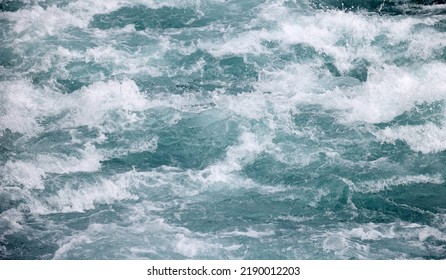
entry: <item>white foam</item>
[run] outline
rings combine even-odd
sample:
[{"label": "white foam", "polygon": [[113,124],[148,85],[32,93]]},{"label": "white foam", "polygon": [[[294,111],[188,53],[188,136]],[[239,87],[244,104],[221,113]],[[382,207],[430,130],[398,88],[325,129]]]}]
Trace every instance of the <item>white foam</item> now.
[{"label": "white foam", "polygon": [[332,251],[336,253],[337,254],[342,254],[349,246],[346,240],[343,236],[331,236],[323,240],[322,248],[326,251]]},{"label": "white foam", "polygon": [[[202,176],[206,182],[210,183],[223,182],[229,182],[234,181],[233,174],[234,173],[241,170],[245,165],[253,161],[259,153],[265,150],[266,146],[270,143],[270,139],[265,139],[266,141],[262,143],[257,140],[259,140],[256,135],[250,132],[243,132],[240,137],[240,141],[238,145],[232,146],[227,149],[225,160],[216,164],[210,166],[202,171]],[[249,183],[250,186],[253,183]]]},{"label": "white foam", "polygon": [[[414,59],[425,59],[442,50],[446,35],[431,28],[438,20],[426,18],[399,18],[377,17],[359,13],[348,13],[340,11],[321,12],[314,15],[295,16],[288,13],[286,9],[274,7],[274,13],[283,13],[283,17],[273,16],[278,25],[275,29],[250,30],[239,34],[232,34],[222,41],[214,42],[201,41],[199,47],[205,49],[215,56],[240,55],[250,54],[259,55],[270,55],[272,51],[261,44],[265,41],[278,41],[285,51],[289,45],[304,44],[313,47],[316,51],[333,57],[333,63],[342,74],[353,69],[355,60],[362,59],[370,63],[368,78],[363,86],[359,81],[349,82],[354,88],[326,90],[326,94],[315,96],[311,93],[324,81],[320,79],[317,62],[313,66],[303,64],[289,65],[282,69],[262,69],[256,87],[258,91],[272,92],[275,97],[285,94],[290,98],[288,103],[294,104],[304,102],[321,104],[330,109],[343,110],[343,122],[369,122],[374,123],[388,121],[410,109],[416,104],[424,102],[432,102],[445,99],[446,68],[444,63],[428,63],[408,69],[387,64],[400,54]],[[260,117],[265,110],[265,98],[259,95],[247,112]],[[395,53],[386,49],[399,45],[407,44],[407,51]],[[383,46],[375,41],[379,36],[383,36],[389,46]],[[238,102],[242,95],[230,108],[243,107]],[[414,27],[421,24],[428,26],[420,31]],[[268,3],[266,9],[277,5]],[[252,107],[258,109],[256,113]]]},{"label": "white foam", "polygon": [[420,104],[425,102],[430,103],[446,99],[446,64],[436,62],[423,65],[417,69],[409,69],[399,68],[395,66],[384,66],[380,69],[376,68],[370,68],[367,82],[362,86],[351,89],[343,90],[337,88],[324,94],[310,97],[311,99],[327,108],[340,110],[344,111],[342,120],[346,122],[355,122],[359,121],[363,122],[376,123],[389,121],[414,107],[416,104]]},{"label": "white foam", "polygon": [[333,231],[328,234],[322,234],[327,236],[324,240],[322,246],[325,251],[332,251],[337,255],[343,258],[354,256],[361,259],[380,258],[384,256],[387,258],[400,258],[407,259],[406,250],[399,252],[390,251],[386,248],[380,248],[380,246],[369,246],[377,241],[390,240],[396,244],[404,244],[407,250],[424,250],[442,252],[443,250],[442,246],[429,246],[429,249],[426,249],[425,241],[429,238],[444,242],[446,236],[441,230],[430,226],[400,221],[401,222],[383,223],[374,223],[360,224],[350,229],[342,229],[338,231]]},{"label": "white foam", "polygon": [[93,172],[100,169],[100,161],[103,157],[95,151],[94,145],[86,145],[84,149],[79,150],[80,157],[71,157],[59,154],[45,154],[37,155],[35,159],[23,160],[8,160],[6,164],[0,170],[4,177],[12,184],[19,184],[25,189],[44,189],[44,179],[48,173],[62,174],[78,172]]},{"label": "white foam", "polygon": [[386,232],[378,231],[380,230],[374,229],[378,227],[372,224],[369,226],[365,226],[357,228],[352,229],[350,232],[351,236],[358,238],[362,240],[372,240],[389,239],[397,237],[397,235],[394,231],[394,228],[392,227]]},{"label": "white foam", "polygon": [[74,235],[57,241],[59,247],[54,254],[53,259],[62,259],[67,257],[68,253],[73,250],[82,246],[86,244],[90,244],[96,241],[101,237],[96,236],[105,229],[103,228],[108,228],[114,225],[102,225],[92,223],[94,224],[90,224],[86,230]]},{"label": "white foam", "polygon": [[107,179],[101,179],[95,183],[82,182],[81,184],[77,185],[73,182],[69,182],[62,188],[58,190],[56,195],[46,198],[46,202],[53,208],[55,212],[83,212],[90,209],[94,209],[96,204],[112,204],[117,201],[128,200],[137,200],[138,196],[132,193],[130,189],[132,186],[130,182],[130,178],[126,176],[118,176],[117,178]]},{"label": "white foam", "polygon": [[15,12],[7,13],[6,18],[11,21],[16,22],[13,31],[20,34],[19,41],[29,41],[34,40],[38,37],[49,36],[53,36],[67,28],[72,26],[81,28],[85,28],[88,26],[88,22],[62,9],[55,6],[44,8],[38,5],[34,5],[26,9],[21,9]]},{"label": "white foam", "polygon": [[[387,55],[380,46],[374,46],[374,40],[380,35],[386,35],[393,46],[402,43],[409,43],[409,51],[411,55],[418,57],[426,57],[434,51],[439,49],[446,38],[444,34],[433,30],[429,32],[417,32],[413,30],[414,25],[422,23],[431,26],[439,19],[393,18],[377,17],[359,13],[352,13],[340,11],[326,11],[311,15],[304,13],[298,15],[290,13],[288,9],[277,3],[267,3],[259,14],[259,20],[276,22],[276,29],[249,30],[240,34],[231,34],[234,36],[225,36],[226,40],[217,44],[211,42],[201,41],[199,47],[206,49],[215,56],[253,54],[267,54],[271,52],[261,44],[265,41],[280,41],[283,47],[295,44],[305,44],[313,47],[318,51],[332,56],[336,67],[343,72],[351,69],[353,59],[364,58],[371,62],[378,64],[383,62]],[[433,45],[425,40],[425,35],[432,39]]]},{"label": "white foam", "polygon": [[201,0],[172,0],[168,1],[152,0],[113,0],[105,1],[83,0],[79,0],[67,5],[71,10],[75,10],[79,13],[83,13],[87,12],[89,14],[110,13],[120,8],[125,7],[142,5],[154,9],[158,9],[164,7],[179,7],[177,8],[194,7],[199,8]]},{"label": "white foam", "polygon": [[193,7],[200,15],[200,10],[201,2],[196,0],[161,1],[153,0],[114,0],[104,1],[82,0],[77,0],[66,4],[54,5],[43,7],[39,5],[30,5],[18,10],[14,12],[5,12],[1,13],[1,17],[6,19],[14,24],[13,31],[18,35],[15,39],[16,44],[35,41],[48,36],[62,35],[69,28],[75,27],[85,30],[89,30],[89,24],[92,20],[94,15],[99,14],[107,14],[117,10],[123,7],[142,5],[150,8],[157,9],[163,7],[175,7],[182,8]]},{"label": "white foam", "polygon": [[411,185],[412,184],[431,184],[440,185],[445,182],[443,178],[439,173],[435,175],[415,175],[398,177],[396,176],[386,179],[374,180],[361,182],[352,187],[353,190],[358,191],[364,193],[375,193],[391,189],[394,187]]},{"label": "white foam", "polygon": [[87,28],[90,21],[94,14],[109,13],[115,11],[121,7],[133,4],[153,4],[154,1],[124,1],[120,0],[110,1],[100,1],[82,0],[80,1],[75,1],[66,5],[57,6],[53,5],[44,8],[39,5],[32,5],[14,12],[6,12],[1,15],[10,21],[15,22],[14,31],[23,35],[21,39],[30,40],[35,40],[36,37],[51,36],[61,32],[68,27],[78,27],[83,29]]},{"label": "white foam", "polygon": [[[197,46],[218,57],[234,55],[242,56],[246,59],[246,54],[271,56],[273,51],[262,45],[266,41],[274,41],[279,43],[278,47],[286,51],[293,45],[302,44],[313,47],[319,54],[325,54],[333,58],[333,63],[341,74],[347,74],[356,67],[355,63],[361,59],[369,63],[367,81],[361,82],[352,77],[333,77],[327,70],[323,72],[323,61],[319,60],[306,63],[289,63],[282,68],[274,68],[264,67],[259,74],[259,81],[255,84],[256,90],[255,97],[240,95],[233,100],[225,100],[229,108],[238,114],[255,119],[268,114],[268,106],[282,104],[283,109],[304,103],[322,104],[326,109],[339,110],[343,123],[360,122],[376,123],[389,121],[412,108],[417,104],[442,100],[446,99],[446,64],[439,62],[428,62],[408,67],[393,65],[396,58],[418,60],[428,59],[442,50],[446,39],[446,35],[431,28],[439,19],[427,18],[379,17],[358,13],[351,13],[340,11],[330,11],[301,16],[291,15],[284,9],[276,9],[274,13],[285,13],[282,17],[273,17],[278,26],[270,29],[250,30],[237,34],[230,34],[219,40],[207,41],[201,40]],[[264,97],[260,92],[272,92],[271,97]],[[399,45],[407,45],[407,50],[397,50]],[[280,99],[275,102],[274,98],[286,97],[287,103]],[[423,24],[428,27],[422,29],[414,28]],[[217,104],[225,106],[222,97]],[[279,5],[267,3],[266,7]],[[349,86],[342,88],[343,82]]]},{"label": "white foam", "polygon": [[[27,81],[1,82],[0,86],[1,96],[3,103],[0,119],[0,128],[2,132],[6,129],[29,136],[33,136],[41,132],[43,128],[40,119],[65,113],[64,117],[49,124],[51,130],[83,126],[94,127],[103,126],[106,131],[125,127],[137,122],[141,117],[134,113],[144,111],[148,105],[148,101],[132,80],[125,79],[121,82],[113,80],[102,82],[98,82],[83,88],[69,95],[60,95],[48,88],[41,89],[34,87]],[[114,122],[109,120],[109,114],[117,114],[121,119]]]},{"label": "white foam", "polygon": [[156,151],[159,138],[156,136],[154,137],[148,141],[144,141],[140,143],[136,142],[133,142],[130,147],[128,151],[133,153],[138,152],[147,151],[151,152],[155,152]]},{"label": "white foam", "polygon": [[82,235],[80,236],[74,237],[64,244],[59,247],[54,254],[53,259],[63,259],[67,254],[69,252],[73,249],[85,244],[89,244],[93,242],[88,236],[84,236]]},{"label": "white foam", "polygon": [[378,139],[383,142],[394,143],[398,140],[406,142],[412,150],[426,154],[429,153],[437,153],[446,150],[446,128],[430,123],[425,123],[427,124],[420,125],[389,127],[375,133]]},{"label": "white foam", "polygon": [[312,220],[315,218],[313,217],[305,216],[301,216],[284,215],[276,217],[278,220],[291,221],[296,223],[300,223]]},{"label": "white foam", "polygon": [[[90,224],[87,229],[76,232],[72,235],[58,241],[59,248],[54,255],[54,259],[75,258],[80,257],[100,244],[107,244],[105,251],[95,252],[95,258],[102,258],[111,256],[131,259],[140,258],[152,254],[160,256],[170,256],[172,253],[179,254],[187,258],[195,258],[205,252],[212,256],[216,256],[218,250],[225,250],[230,251],[239,248],[233,245],[225,247],[215,242],[210,242],[209,237],[204,234],[192,232],[185,228],[169,224],[163,219],[146,212],[140,213],[141,208],[136,205],[134,211],[129,210],[127,222],[125,226],[113,223],[107,224]],[[120,244],[113,245],[113,241],[119,241],[125,240],[125,247]],[[106,240],[103,236],[107,236]]]},{"label": "white foam", "polygon": [[433,238],[437,240],[446,241],[446,234],[438,229],[432,227],[426,226],[427,227],[423,227],[418,233],[418,236],[419,240],[423,242],[427,240],[429,238]]},{"label": "white foam", "polygon": [[26,189],[44,189],[44,184],[43,180],[45,176],[45,170],[34,163],[30,162],[18,161],[8,161],[5,166],[1,168],[1,172],[4,177],[9,183],[22,185]]},{"label": "white foam", "polygon": [[259,231],[255,230],[250,227],[246,229],[246,231],[235,230],[230,232],[225,232],[221,234],[224,236],[243,236],[256,239],[268,236],[271,236],[275,234],[275,233],[272,229],[268,229],[264,231]]},{"label": "white foam", "polygon": [[427,238],[431,237],[442,241],[446,240],[446,235],[437,229],[430,226],[413,223],[401,222],[394,222],[396,223],[382,224],[378,224],[372,223],[364,224],[356,228],[351,229],[346,235],[349,238],[358,238],[362,240],[370,240],[393,239],[415,239],[424,242]]},{"label": "white foam", "polygon": [[42,127],[38,122],[37,118],[47,113],[45,112],[52,111],[56,106],[50,97],[45,99],[45,95],[35,89],[26,81],[4,81],[0,83],[0,96],[2,103],[0,114],[0,134],[6,129],[23,134],[31,135],[42,131]]},{"label": "white foam", "polygon": [[258,54],[267,53],[268,51],[264,46],[259,43],[264,39],[269,33],[265,31],[251,31],[242,34],[237,37],[229,39],[223,43],[217,44],[213,42],[208,42],[200,40],[198,46],[200,48],[205,49],[214,56],[221,57],[227,55],[235,55]]},{"label": "white foam", "polygon": [[281,101],[287,100],[289,101],[282,104],[292,108],[290,105],[294,105],[299,102],[304,102],[306,99],[306,93],[318,83],[318,72],[317,68],[320,66],[320,62],[310,62],[312,63],[300,64],[292,64],[288,65],[282,69],[263,69],[259,75],[259,80],[256,84],[256,89],[261,92],[272,93],[269,97],[274,105],[275,104],[274,100],[279,97]]},{"label": "white foam", "polygon": [[80,172],[92,172],[97,171],[101,168],[100,161],[104,158],[101,154],[97,152],[95,147],[88,143],[84,147],[84,149],[78,150],[80,154],[80,157],[69,157],[61,155],[54,156],[42,155],[37,155],[37,164],[43,167],[47,173],[49,172],[58,174],[62,174]]},{"label": "white foam", "polygon": [[[121,82],[111,80],[106,82],[98,82],[86,87],[82,88],[78,91],[68,96],[62,101],[65,108],[70,110],[70,114],[65,117],[62,121],[64,127],[81,126],[85,125],[91,127],[102,125],[107,122],[107,117],[109,113],[117,112],[125,118],[122,121],[129,123],[135,122],[139,117],[133,113],[138,111],[142,111],[146,108],[148,101],[140,92],[136,84],[131,80],[126,79]],[[126,123],[122,124],[119,125],[126,125]]]},{"label": "white foam", "polygon": [[176,237],[177,241],[176,239],[175,251],[185,256],[190,258],[194,257],[201,251],[206,248],[207,244],[202,241],[192,238],[187,237],[183,234],[177,234]]}]

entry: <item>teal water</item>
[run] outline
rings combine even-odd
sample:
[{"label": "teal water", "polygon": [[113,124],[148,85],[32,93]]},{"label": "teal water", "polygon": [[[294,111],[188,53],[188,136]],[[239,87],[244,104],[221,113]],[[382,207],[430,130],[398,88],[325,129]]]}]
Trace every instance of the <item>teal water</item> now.
[{"label": "teal water", "polygon": [[371,1],[289,0],[171,0],[109,0],[2,0],[0,10],[0,259],[446,259],[446,6],[442,1],[376,0]]}]

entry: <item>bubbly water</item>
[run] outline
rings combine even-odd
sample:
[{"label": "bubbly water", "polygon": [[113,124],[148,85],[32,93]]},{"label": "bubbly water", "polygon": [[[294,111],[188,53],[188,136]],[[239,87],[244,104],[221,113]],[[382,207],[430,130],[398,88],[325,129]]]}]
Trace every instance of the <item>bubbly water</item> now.
[{"label": "bubbly water", "polygon": [[200,0],[1,0],[0,12],[0,259],[445,259],[446,255],[446,8],[444,1],[382,0]]}]

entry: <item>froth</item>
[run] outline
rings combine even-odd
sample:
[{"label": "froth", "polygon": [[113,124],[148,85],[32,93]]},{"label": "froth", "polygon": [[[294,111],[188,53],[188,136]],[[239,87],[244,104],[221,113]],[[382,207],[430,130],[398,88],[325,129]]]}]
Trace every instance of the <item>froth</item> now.
[{"label": "froth", "polygon": [[[235,146],[229,147],[227,151],[225,160],[216,164],[210,166],[202,171],[202,177],[206,182],[211,183],[223,182],[227,183],[239,179],[236,177],[232,177],[247,164],[253,161],[260,152],[264,151],[268,144],[268,139],[264,142],[259,142],[255,134],[249,132],[245,132],[240,137],[240,143]],[[248,182],[248,185],[253,184]]]},{"label": "froth", "polygon": [[175,250],[181,254],[187,257],[191,258],[197,255],[198,252],[203,250],[209,244],[207,244],[202,241],[195,239],[186,237],[184,234],[177,234],[176,237],[177,239],[175,247]]},{"label": "froth", "polygon": [[[112,80],[105,82],[98,82],[83,88],[72,94],[68,95],[60,95],[48,88],[42,88],[33,87],[28,81],[10,82],[5,82],[1,83],[0,90],[4,92],[2,96],[3,102],[0,126],[1,130],[9,129],[14,132],[18,132],[25,135],[31,136],[39,133],[43,129],[40,119],[46,117],[57,116],[64,112],[63,118],[49,124],[51,129],[70,128],[82,126],[94,127],[99,125],[110,124],[112,130],[114,125],[129,125],[139,118],[133,113],[137,111],[142,111],[146,108],[148,101],[132,80],[125,79],[121,82]],[[124,122],[120,124],[107,122],[111,113],[119,114]]]},{"label": "froth", "polygon": [[[58,241],[59,248],[54,255],[54,259],[73,258],[85,258],[85,252],[89,252],[94,251],[94,253],[91,257],[103,259],[109,253],[119,251],[118,255],[111,255],[112,258],[129,258],[131,259],[153,257],[159,258],[168,252],[172,253],[183,258],[195,258],[208,252],[212,255],[216,255],[217,251],[224,249],[233,251],[233,247],[225,248],[219,244],[211,243],[208,237],[202,234],[192,232],[185,228],[168,224],[165,220],[147,215],[143,217],[139,216],[137,220],[133,220],[131,224],[124,226],[115,223],[105,224],[91,224],[87,229],[77,232],[72,235]],[[97,252],[91,249],[104,243],[108,245],[105,250],[101,252]],[[112,240],[116,241],[126,239],[126,244],[115,244],[120,247],[106,243]],[[108,239],[104,240],[104,233],[107,233]],[[146,249],[149,247],[153,249]]]},{"label": "froth", "polygon": [[[442,246],[432,246],[426,247],[423,243],[429,238],[442,242],[445,240],[445,235],[439,230],[433,227],[414,223],[400,222],[394,222],[392,223],[374,223],[360,224],[355,226],[349,230],[343,230],[331,233],[323,242],[323,248],[328,251],[332,251],[341,258],[345,258],[351,256],[362,259],[379,258],[384,258],[388,259],[395,258],[401,258],[406,259],[410,256],[407,254],[422,255],[425,250],[435,254],[439,254],[443,251]],[[404,244],[405,250],[398,252],[391,252],[385,247],[379,246],[389,240],[396,244],[400,243]]]},{"label": "froth", "polygon": [[1,98],[2,102],[0,120],[0,126],[1,134],[6,129],[23,134],[32,134],[40,132],[42,128],[38,122],[37,118],[45,114],[45,112],[50,111],[55,107],[55,105],[51,97],[54,96],[48,96],[45,100],[45,96],[36,91],[27,81],[15,81],[13,82],[1,82],[0,85]]},{"label": "froth", "polygon": [[388,179],[375,180],[371,181],[360,182],[353,187],[354,190],[365,193],[374,193],[387,190],[393,188],[391,187],[405,186],[413,184],[431,184],[440,185],[444,183],[444,178],[439,174],[434,175],[417,175],[398,177],[394,176]]},{"label": "froth", "polygon": [[393,143],[397,140],[405,141],[413,151],[424,153],[424,154],[441,152],[446,150],[446,130],[443,126],[439,126],[432,123],[427,123],[423,125],[388,127],[376,133],[378,139],[384,142]]},{"label": "froth", "polygon": [[344,111],[342,120],[348,122],[363,122],[374,123],[387,122],[391,120],[414,107],[416,104],[429,103],[442,100],[446,98],[446,65],[442,63],[431,63],[422,66],[417,69],[406,69],[388,65],[381,68],[374,68],[370,69],[367,81],[364,85],[350,89],[346,89],[342,90],[337,88],[322,95],[310,97],[315,101],[322,104],[327,108],[336,109]]},{"label": "froth", "polygon": [[411,239],[415,238],[421,241],[425,241],[428,237],[432,237],[438,240],[445,241],[446,236],[437,229],[431,227],[418,224],[414,223],[409,223],[401,222],[399,223],[385,224],[381,224],[369,223],[353,229],[348,232],[348,237],[352,238],[358,238],[362,240],[370,240],[389,239],[404,238]]},{"label": "froth", "polygon": [[7,182],[14,185],[18,184],[25,189],[45,189],[44,180],[48,173],[58,174],[62,174],[80,172],[93,172],[100,169],[100,160],[102,160],[102,156],[98,153],[92,145],[86,145],[84,149],[77,150],[81,155],[78,157],[71,157],[60,154],[45,154],[37,155],[35,158],[26,160],[9,160],[0,170]]},{"label": "froth", "polygon": [[136,84],[131,80],[125,80],[121,82],[116,81],[98,82],[88,87],[83,88],[68,98],[63,104],[70,110],[71,114],[64,118],[64,126],[80,126],[85,125],[90,126],[103,125],[107,120],[108,114],[115,112],[119,113],[124,117],[124,121],[132,123],[138,117],[131,112],[139,111],[143,111],[146,107],[148,103],[147,99],[140,92]]},{"label": "froth", "polygon": [[58,34],[69,27],[76,27],[86,29],[90,21],[95,14],[108,13],[112,12],[122,7],[132,5],[144,5],[153,8],[159,8],[165,6],[174,6],[183,7],[192,6],[199,9],[200,1],[170,1],[167,3],[163,1],[140,0],[136,1],[122,0],[102,1],[80,0],[64,5],[53,5],[44,8],[38,5],[33,5],[28,8],[24,8],[14,12],[7,12],[1,15],[10,21],[15,22],[14,31],[21,35],[21,40],[27,41],[36,39],[36,37],[51,36]]},{"label": "froth", "polygon": [[263,231],[258,231],[251,228],[247,228],[246,231],[234,230],[234,231],[222,233],[223,236],[242,236],[252,238],[261,238],[267,236],[271,236],[275,234],[275,233],[272,229],[268,229]]},{"label": "froth", "polygon": [[88,183],[84,183],[78,186],[74,184],[67,183],[65,187],[59,190],[55,196],[52,196],[46,199],[50,206],[57,212],[81,212],[95,208],[95,204],[111,204],[116,201],[127,200],[136,200],[139,198],[127,190],[129,186],[122,176],[120,180],[113,180],[103,179],[96,183],[89,185]]},{"label": "froth", "polygon": [[48,36],[52,36],[70,26],[76,26],[74,27],[84,28],[87,26],[88,22],[82,20],[74,15],[55,6],[51,6],[47,8],[43,8],[37,5],[35,5],[28,9],[22,9],[16,12],[8,14],[7,18],[11,21],[15,21],[14,31],[21,34],[20,40],[28,41],[33,40],[37,37]]}]

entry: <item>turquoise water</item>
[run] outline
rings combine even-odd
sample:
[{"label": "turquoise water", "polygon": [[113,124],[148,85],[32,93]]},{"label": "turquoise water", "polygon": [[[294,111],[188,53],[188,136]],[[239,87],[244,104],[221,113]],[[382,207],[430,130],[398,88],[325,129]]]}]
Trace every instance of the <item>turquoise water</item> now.
[{"label": "turquoise water", "polygon": [[82,0],[2,0],[0,8],[0,259],[445,259],[446,252],[446,5],[439,1],[392,1],[230,0],[114,0],[104,1]]}]

